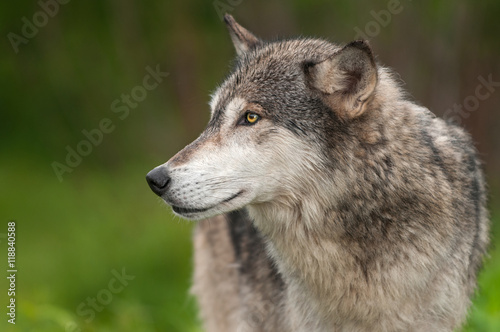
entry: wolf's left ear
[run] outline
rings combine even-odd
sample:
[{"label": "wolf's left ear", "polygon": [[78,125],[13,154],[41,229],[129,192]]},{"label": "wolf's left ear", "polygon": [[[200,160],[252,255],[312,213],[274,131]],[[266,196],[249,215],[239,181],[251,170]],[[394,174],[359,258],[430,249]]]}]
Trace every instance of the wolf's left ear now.
[{"label": "wolf's left ear", "polygon": [[366,41],[356,41],[349,44],[324,61],[316,64],[305,64],[305,70],[307,79],[310,86],[320,92],[323,102],[333,110],[340,112],[340,116],[346,118],[353,118],[359,116],[365,111],[366,105],[376,87],[377,81],[377,68],[370,47]]},{"label": "wolf's left ear", "polygon": [[250,32],[237,23],[231,15],[225,13],[224,20],[230,33],[231,38],[238,55],[239,56],[243,54],[252,48],[260,42],[260,40]]}]

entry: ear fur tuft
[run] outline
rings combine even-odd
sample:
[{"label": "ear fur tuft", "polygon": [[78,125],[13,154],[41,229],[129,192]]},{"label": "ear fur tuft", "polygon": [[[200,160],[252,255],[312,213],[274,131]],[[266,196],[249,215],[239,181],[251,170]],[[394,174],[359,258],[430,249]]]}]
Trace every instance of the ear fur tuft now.
[{"label": "ear fur tuft", "polygon": [[335,111],[338,111],[342,117],[353,118],[358,116],[365,112],[367,102],[373,94],[378,81],[377,74],[377,67],[369,44],[365,41],[353,41],[327,59],[319,63],[314,64],[308,63],[303,65],[310,86],[315,90],[319,91],[325,104]]}]

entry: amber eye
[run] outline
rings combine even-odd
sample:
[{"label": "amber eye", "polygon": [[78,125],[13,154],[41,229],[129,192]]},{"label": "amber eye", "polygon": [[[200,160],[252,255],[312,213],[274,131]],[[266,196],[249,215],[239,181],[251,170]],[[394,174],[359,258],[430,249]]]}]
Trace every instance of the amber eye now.
[{"label": "amber eye", "polygon": [[247,113],[246,114],[245,119],[248,124],[253,124],[257,122],[260,118],[260,116],[254,113],[249,112]]}]

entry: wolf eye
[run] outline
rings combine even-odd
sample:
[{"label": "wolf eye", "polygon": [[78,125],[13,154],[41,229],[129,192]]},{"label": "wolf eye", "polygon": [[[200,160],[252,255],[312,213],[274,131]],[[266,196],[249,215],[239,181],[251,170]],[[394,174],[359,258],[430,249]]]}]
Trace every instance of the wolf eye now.
[{"label": "wolf eye", "polygon": [[248,125],[255,124],[260,118],[260,116],[256,114],[251,112],[247,112],[245,115],[245,124],[250,124]]}]

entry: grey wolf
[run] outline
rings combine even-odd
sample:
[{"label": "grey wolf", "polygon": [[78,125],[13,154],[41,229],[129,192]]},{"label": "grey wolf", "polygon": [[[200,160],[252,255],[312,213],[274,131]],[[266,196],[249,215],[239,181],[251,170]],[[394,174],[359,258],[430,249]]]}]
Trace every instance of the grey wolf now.
[{"label": "grey wolf", "polygon": [[464,130],[435,116],[427,109],[409,100],[389,70],[377,63],[367,42],[357,41],[341,46],[322,40],[304,38],[264,42],[226,15],[225,20],[238,55],[233,71],[214,93],[210,104],[211,118],[206,129],[197,139],[166,162],[148,173],[147,180],[152,190],[174,209],[176,214],[187,219],[200,220],[194,235],[195,257],[193,293],[197,296],[206,331],[451,331],[460,327],[466,317],[476,286],[476,278],[488,245],[489,226],[484,178],[475,148]]}]

